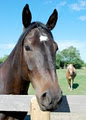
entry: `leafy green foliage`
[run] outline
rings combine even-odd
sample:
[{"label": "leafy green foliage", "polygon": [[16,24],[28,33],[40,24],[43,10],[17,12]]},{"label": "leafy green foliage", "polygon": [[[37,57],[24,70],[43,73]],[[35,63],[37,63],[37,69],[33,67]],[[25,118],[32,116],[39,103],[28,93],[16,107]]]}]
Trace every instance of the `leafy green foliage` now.
[{"label": "leafy green foliage", "polygon": [[74,68],[78,68],[78,69],[82,67],[84,63],[85,62],[81,59],[80,55],[79,50],[78,51],[75,47],[71,46],[70,47],[58,52],[56,56],[56,68],[63,68],[67,66],[67,64],[72,64],[76,67]]},{"label": "leafy green foliage", "polygon": [[5,62],[8,57],[7,55],[6,55],[4,57],[0,58],[0,64],[4,62],[4,60]]}]

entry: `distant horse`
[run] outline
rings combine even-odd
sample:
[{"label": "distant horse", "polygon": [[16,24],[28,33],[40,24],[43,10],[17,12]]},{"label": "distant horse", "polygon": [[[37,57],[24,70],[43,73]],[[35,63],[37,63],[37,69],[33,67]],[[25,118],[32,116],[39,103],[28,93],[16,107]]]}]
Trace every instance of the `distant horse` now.
[{"label": "distant horse", "polygon": [[68,65],[66,73],[66,77],[68,81],[70,91],[71,90],[73,89],[73,85],[74,79],[76,75],[76,71],[73,65],[71,64],[69,65]]},{"label": "distant horse", "polygon": [[[57,51],[58,47],[53,38],[51,31],[54,27],[57,21],[58,15],[56,9],[54,11],[50,17],[46,25],[43,24],[39,22],[35,22],[31,23],[31,20],[32,16],[28,5],[26,4],[23,10],[22,15],[22,20],[24,27],[23,32],[18,41],[18,42],[6,61],[2,64],[0,66],[0,94],[15,94],[26,95],[28,91],[29,84],[31,83],[33,87],[35,90],[37,99],[41,110],[46,111],[46,110],[49,111],[55,110],[58,106],[60,102],[62,97],[62,93],[59,85],[56,73],[56,63],[55,59],[56,49]],[[1,112],[0,115],[0,120],[23,120],[26,115],[26,113],[8,112]]]}]

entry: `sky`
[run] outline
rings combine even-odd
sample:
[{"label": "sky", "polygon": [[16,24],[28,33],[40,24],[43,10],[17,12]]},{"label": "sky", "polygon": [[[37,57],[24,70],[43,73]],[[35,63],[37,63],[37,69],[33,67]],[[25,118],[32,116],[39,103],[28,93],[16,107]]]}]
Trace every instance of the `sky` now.
[{"label": "sky", "polygon": [[81,57],[86,63],[86,0],[13,0],[0,0],[0,57],[2,57],[5,55],[9,55],[12,50],[16,44],[19,38],[23,31],[22,18],[22,10],[25,5],[25,4],[29,4],[30,9],[32,14],[32,22],[35,21],[39,21],[45,24],[47,23],[49,17],[52,13],[54,9],[57,9],[58,13],[58,19],[57,23],[55,27],[52,31],[54,38],[54,39],[57,43],[59,47],[59,50],[62,50],[70,46],[73,46],[77,48],[80,52]]}]

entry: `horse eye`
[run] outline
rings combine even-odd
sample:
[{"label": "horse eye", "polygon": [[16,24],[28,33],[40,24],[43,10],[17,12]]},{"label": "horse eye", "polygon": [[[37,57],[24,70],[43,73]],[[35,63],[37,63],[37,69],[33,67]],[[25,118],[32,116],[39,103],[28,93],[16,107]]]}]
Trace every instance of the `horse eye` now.
[{"label": "horse eye", "polygon": [[27,45],[26,44],[25,49],[26,51],[30,51],[31,50],[29,46]]}]

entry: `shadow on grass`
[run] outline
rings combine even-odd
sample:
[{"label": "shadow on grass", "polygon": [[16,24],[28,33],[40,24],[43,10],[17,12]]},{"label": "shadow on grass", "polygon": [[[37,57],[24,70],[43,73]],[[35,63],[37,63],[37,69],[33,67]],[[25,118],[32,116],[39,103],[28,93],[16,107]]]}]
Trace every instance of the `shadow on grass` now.
[{"label": "shadow on grass", "polygon": [[78,83],[74,83],[73,85],[73,89],[77,89],[79,86],[79,84]]}]

